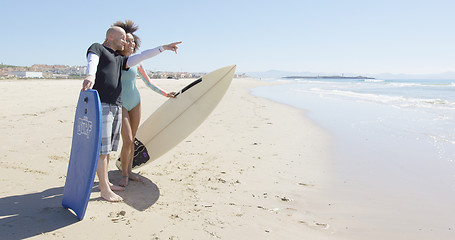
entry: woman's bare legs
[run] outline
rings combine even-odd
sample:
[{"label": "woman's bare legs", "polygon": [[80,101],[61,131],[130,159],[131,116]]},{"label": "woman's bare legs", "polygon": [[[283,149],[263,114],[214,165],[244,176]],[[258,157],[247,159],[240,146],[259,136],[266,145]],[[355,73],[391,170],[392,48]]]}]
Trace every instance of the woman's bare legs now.
[{"label": "woman's bare legs", "polygon": [[137,132],[140,123],[141,115],[141,104],[139,101],[139,104],[134,108],[130,111],[129,110],[130,124],[133,142],[132,146],[131,159],[128,166],[128,175],[130,180],[137,181],[141,181],[141,178],[136,174],[132,172],[132,168],[134,153],[134,142]]},{"label": "woman's bare legs", "polygon": [[141,108],[140,103],[130,111],[128,111],[124,108],[122,108],[122,128],[121,132],[123,143],[121,154],[122,179],[119,183],[120,186],[128,186],[128,179],[135,181],[140,181],[140,177],[133,173],[132,172],[132,167],[134,151],[134,141],[140,121],[141,115]]}]

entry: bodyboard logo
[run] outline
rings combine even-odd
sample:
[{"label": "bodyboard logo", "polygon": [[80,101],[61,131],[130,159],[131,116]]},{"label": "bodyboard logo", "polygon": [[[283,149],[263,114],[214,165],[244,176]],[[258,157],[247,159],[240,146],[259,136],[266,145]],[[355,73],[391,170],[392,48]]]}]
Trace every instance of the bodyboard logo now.
[{"label": "bodyboard logo", "polygon": [[77,134],[80,135],[86,135],[87,139],[91,138],[90,137],[90,133],[92,130],[92,122],[88,120],[88,118],[89,117],[85,116],[81,118],[78,118],[77,129]]}]

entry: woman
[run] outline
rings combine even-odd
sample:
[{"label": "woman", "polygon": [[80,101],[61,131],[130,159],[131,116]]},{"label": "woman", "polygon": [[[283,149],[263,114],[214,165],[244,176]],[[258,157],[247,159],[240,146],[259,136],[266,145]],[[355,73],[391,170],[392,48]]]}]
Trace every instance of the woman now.
[{"label": "woman", "polygon": [[[122,102],[122,127],[121,132],[123,143],[120,159],[121,159],[122,177],[121,181],[119,183],[120,186],[127,186],[129,180],[136,181],[141,181],[140,177],[132,172],[132,167],[134,151],[134,142],[140,121],[141,115],[141,108],[139,92],[135,84],[137,73],[139,72],[146,85],[155,91],[167,97],[174,97],[175,93],[167,93],[158,87],[151,84],[149,79],[141,63],[140,65],[131,68],[127,71],[122,71],[122,75],[121,79],[122,85],[122,92],[121,96]],[[123,28],[127,34],[126,39],[127,43],[124,49],[121,53],[122,55],[129,56],[136,52],[140,45],[140,38],[133,33],[139,28],[131,20],[127,20],[124,22],[118,21],[113,25]],[[155,56],[166,50],[170,50],[176,52],[179,42],[169,44],[165,45],[147,51],[151,51],[151,55]]]}]

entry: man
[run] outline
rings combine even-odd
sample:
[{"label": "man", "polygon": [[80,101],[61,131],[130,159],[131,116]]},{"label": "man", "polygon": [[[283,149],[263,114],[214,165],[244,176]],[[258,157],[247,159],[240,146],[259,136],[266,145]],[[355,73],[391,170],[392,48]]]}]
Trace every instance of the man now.
[{"label": "man", "polygon": [[[121,70],[127,70],[130,66],[134,66],[144,60],[154,56],[153,52],[149,50],[144,51],[140,54],[134,55],[128,58],[117,53],[117,51],[122,51],[126,43],[126,32],[120,27],[114,26],[109,28],[106,34],[106,38],[103,44],[94,43],[89,48],[87,52],[88,67],[87,68],[87,75],[83,82],[82,90],[95,89],[98,91],[102,107],[102,116],[103,120],[101,147],[97,170],[97,174],[99,179],[99,188],[101,193],[101,197],[108,201],[114,202],[123,200],[121,196],[117,195],[114,191],[121,191],[125,188],[114,185],[108,180],[108,169],[109,155],[111,151],[117,151],[120,137],[122,105],[121,104]],[[174,43],[162,46],[163,50],[171,50],[175,52],[181,42]]]}]

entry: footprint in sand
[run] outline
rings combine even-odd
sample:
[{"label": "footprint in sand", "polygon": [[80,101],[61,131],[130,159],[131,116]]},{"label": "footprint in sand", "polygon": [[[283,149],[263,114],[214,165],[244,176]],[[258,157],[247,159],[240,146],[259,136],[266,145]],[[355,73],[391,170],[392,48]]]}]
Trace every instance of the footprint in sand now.
[{"label": "footprint in sand", "polygon": [[110,220],[115,223],[117,223],[123,221],[127,221],[126,225],[127,224],[129,224],[129,219],[128,221],[125,219],[126,211],[122,211],[124,210],[117,212],[110,212],[108,217],[112,219]]},{"label": "footprint in sand", "polygon": [[50,158],[48,159],[59,161],[67,160],[67,158],[62,156],[52,155],[47,157]]},{"label": "footprint in sand", "polygon": [[308,226],[309,227],[316,229],[328,229],[330,227],[329,224],[325,223],[313,222],[315,223],[311,224],[302,220],[300,221],[299,222]]}]

